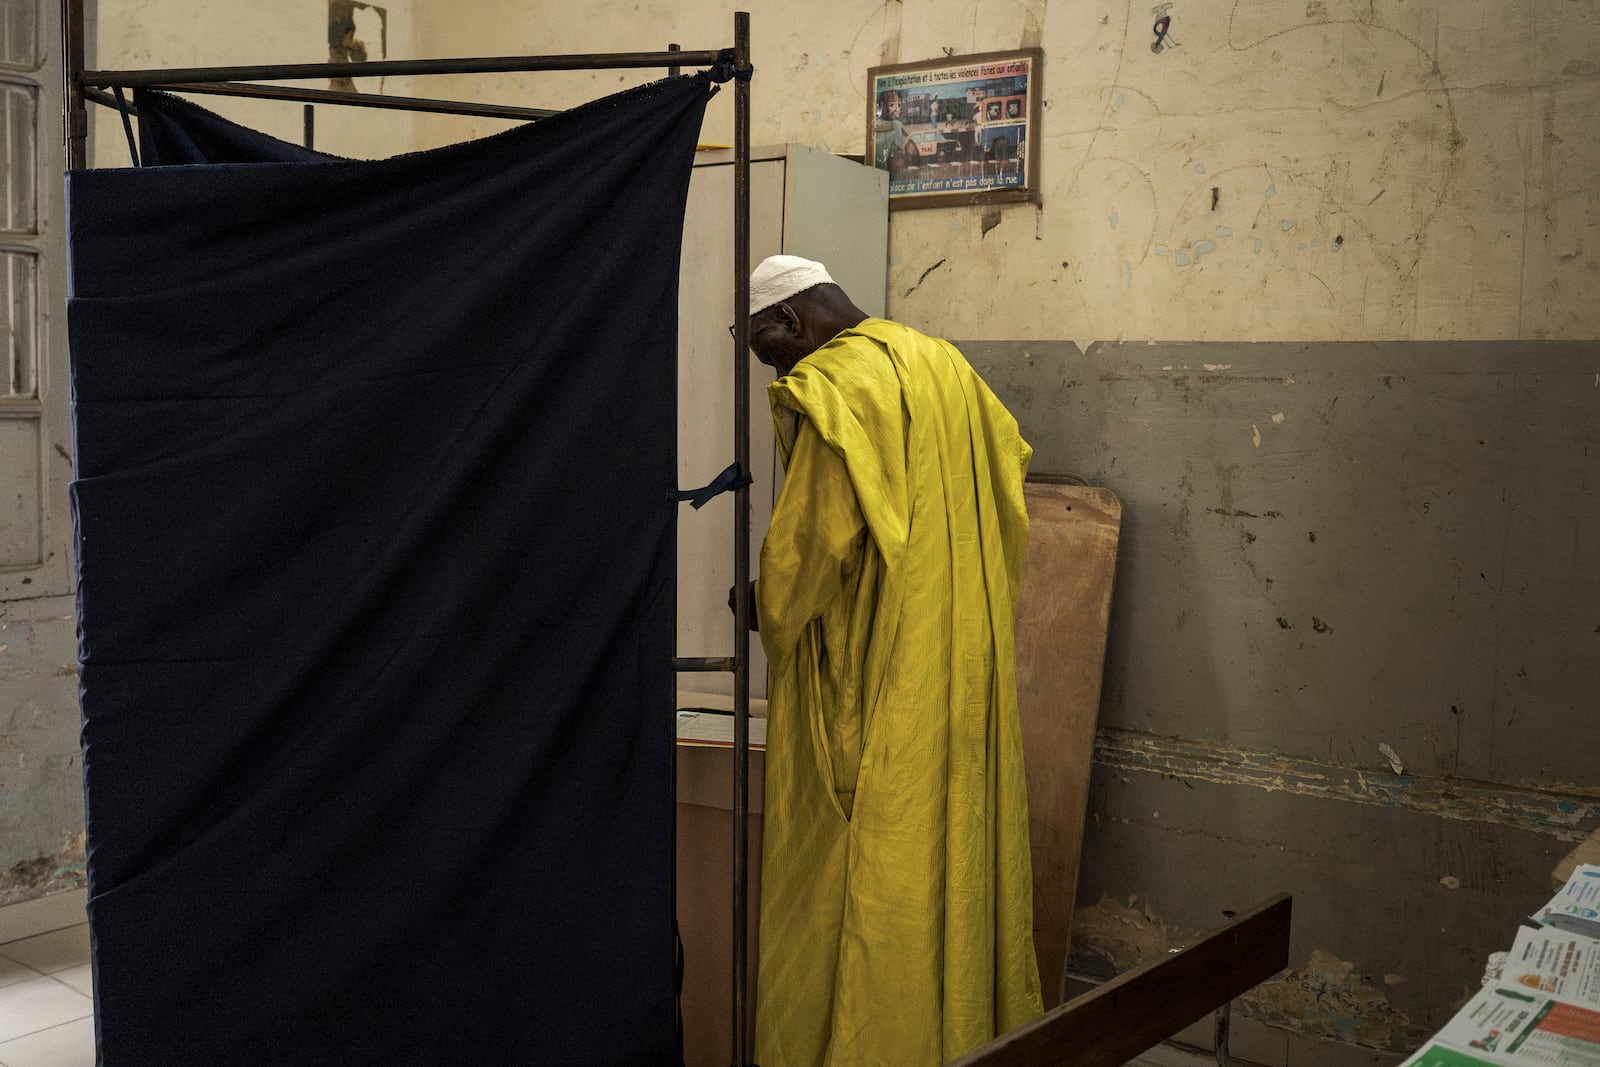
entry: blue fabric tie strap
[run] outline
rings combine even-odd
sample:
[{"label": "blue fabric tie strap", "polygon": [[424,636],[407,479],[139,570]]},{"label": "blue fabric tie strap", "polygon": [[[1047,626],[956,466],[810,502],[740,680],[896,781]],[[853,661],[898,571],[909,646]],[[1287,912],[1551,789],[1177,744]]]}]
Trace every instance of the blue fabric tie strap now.
[{"label": "blue fabric tie strap", "polygon": [[142,167],[140,156],[131,122],[129,105],[121,86],[113,86],[113,92],[121,118],[130,153],[131,163],[134,168]]},{"label": "blue fabric tie strap", "polygon": [[707,74],[713,82],[722,83],[735,79],[743,81],[751,81],[754,71],[753,65],[749,66],[747,70],[741,71],[736,66],[734,49],[720,49],[718,56],[718,62],[708,69]]},{"label": "blue fabric tie strap", "polygon": [[697,489],[679,490],[673,494],[674,501],[689,501],[694,509],[699,509],[715,497],[722,493],[739,489],[753,483],[753,478],[748,472],[740,474],[739,465],[735,462],[726,468],[706,486]]}]

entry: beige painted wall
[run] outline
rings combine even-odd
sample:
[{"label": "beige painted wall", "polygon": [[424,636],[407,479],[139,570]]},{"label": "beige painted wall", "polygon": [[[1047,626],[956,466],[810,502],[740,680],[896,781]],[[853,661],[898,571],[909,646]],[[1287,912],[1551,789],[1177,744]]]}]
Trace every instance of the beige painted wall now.
[{"label": "beige painted wall", "polygon": [[[1041,205],[897,212],[891,230],[890,313],[950,337],[1005,339],[1335,340],[1592,338],[1600,334],[1600,263],[1585,253],[1600,244],[1600,138],[1600,12],[1593,0],[1509,4],[1487,0],[1262,0],[1170,5],[1172,48],[1152,54],[1148,5],[1034,0],[821,0],[804,8],[750,1],[757,76],[753,85],[754,142],[801,141],[851,155],[863,150],[867,70],[874,64],[1035,45],[1046,51]],[[569,4],[487,0],[465,13],[441,3],[417,8],[415,45],[437,55],[719,46],[731,40],[732,4],[593,3],[576,19]],[[560,107],[643,78],[640,74],[463,80],[449,88],[463,97]],[[706,136],[728,138],[732,104],[713,103]],[[421,144],[449,139],[437,120],[418,122]]]},{"label": "beige painted wall", "polygon": [[[889,313],[951,337],[1003,339],[1317,340],[1590,338],[1600,335],[1600,265],[1585,253],[1600,244],[1600,138],[1600,5],[1591,0],[1508,5],[1494,0],[1260,0],[1170,5],[1172,47],[1152,54],[1148,6],[1059,0],[820,0],[804,8],[752,0],[754,142],[797,141],[852,155],[863,150],[867,70],[875,64],[1034,45],[1045,49],[1041,205],[897,212],[892,224]],[[718,47],[731,42],[733,4],[602,1],[578,7],[541,0],[487,0],[470,6],[400,0],[384,5],[389,58]],[[98,65],[109,67],[324,60],[327,0],[225,1],[204,11],[162,0],[119,0],[98,5]],[[319,106],[317,146],[343,155],[378,156],[494,132],[503,122]],[[565,107],[652,77],[640,71],[389,80],[387,91],[549,107]],[[301,139],[298,106],[212,98],[216,110],[290,140]],[[126,156],[114,120],[102,110],[95,161],[110,166]],[[731,139],[731,93],[709,110],[707,140]],[[374,58],[381,52],[374,9],[358,13]]]},{"label": "beige painted wall", "polygon": [[[165,0],[90,0],[93,46],[86,63],[92,68],[112,70],[282,63],[321,63],[329,61],[329,0],[222,0],[202,7]],[[406,112],[318,105],[315,112],[315,146],[323,151],[359,158],[385,157],[412,148],[412,117]],[[369,60],[415,58],[411,19],[412,0],[384,0],[381,19],[373,6],[356,12],[358,37],[367,43]],[[303,143],[303,110],[299,104],[214,96],[190,96],[196,103],[243,124],[297,144]],[[92,166],[128,166],[129,156],[119,119],[111,109],[91,107],[94,130]],[[358,79],[358,91],[416,95],[414,79]],[[297,83],[322,90],[330,87],[327,81]]]}]

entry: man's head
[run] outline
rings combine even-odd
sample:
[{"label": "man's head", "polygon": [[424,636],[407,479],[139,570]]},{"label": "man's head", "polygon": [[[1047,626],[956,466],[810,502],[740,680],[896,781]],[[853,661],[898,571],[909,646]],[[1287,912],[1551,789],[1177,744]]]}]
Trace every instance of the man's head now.
[{"label": "man's head", "polygon": [[853,304],[820,263],[795,256],[779,255],[766,258],[752,273],[750,284],[749,342],[758,360],[775,369],[780,377],[789,373],[797,363],[839,333],[862,322],[868,316]]},{"label": "man's head", "polygon": [[888,118],[897,120],[900,116],[902,105],[900,93],[895,90],[889,90],[884,95],[884,106]]}]

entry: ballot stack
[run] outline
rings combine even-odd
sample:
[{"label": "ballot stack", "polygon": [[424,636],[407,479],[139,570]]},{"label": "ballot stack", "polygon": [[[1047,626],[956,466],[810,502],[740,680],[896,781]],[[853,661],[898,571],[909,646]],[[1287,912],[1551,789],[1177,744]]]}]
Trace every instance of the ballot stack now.
[{"label": "ballot stack", "polygon": [[1600,865],[1578,864],[1562,888],[1519,929],[1509,951],[1491,956],[1482,987],[1447,1024],[1400,1067],[1600,1067]]}]

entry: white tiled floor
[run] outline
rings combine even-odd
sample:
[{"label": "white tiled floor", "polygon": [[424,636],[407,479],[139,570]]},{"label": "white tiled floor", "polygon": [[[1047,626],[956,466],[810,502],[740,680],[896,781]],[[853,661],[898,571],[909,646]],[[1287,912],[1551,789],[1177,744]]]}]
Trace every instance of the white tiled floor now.
[{"label": "white tiled floor", "polygon": [[88,925],[81,924],[0,944],[0,1067],[92,1067],[95,1061],[90,974]]}]

